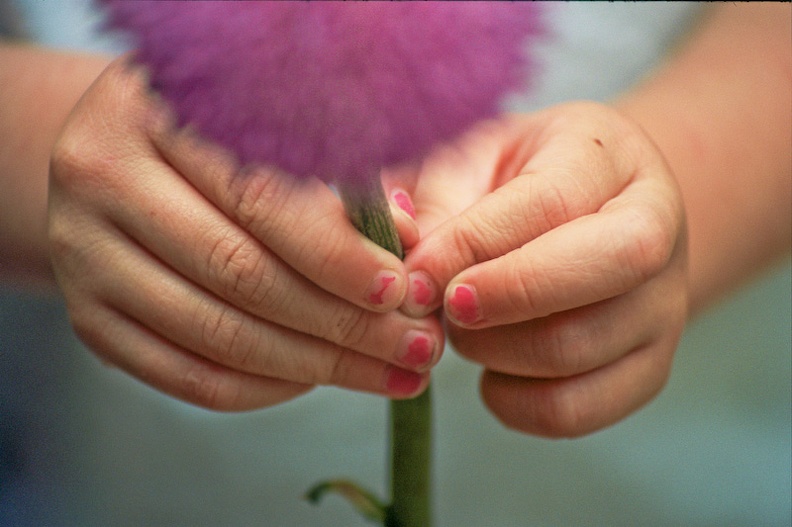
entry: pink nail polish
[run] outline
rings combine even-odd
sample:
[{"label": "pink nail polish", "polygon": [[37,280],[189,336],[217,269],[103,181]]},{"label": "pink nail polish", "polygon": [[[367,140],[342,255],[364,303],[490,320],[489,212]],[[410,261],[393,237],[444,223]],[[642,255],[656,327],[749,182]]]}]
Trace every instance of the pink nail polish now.
[{"label": "pink nail polish", "polygon": [[473,324],[479,320],[481,315],[477,295],[474,287],[467,285],[457,285],[454,289],[453,293],[447,301],[449,313],[454,319],[463,324],[468,325]]},{"label": "pink nail polish", "polygon": [[410,291],[413,299],[417,305],[428,306],[433,299],[433,290],[428,281],[417,276],[412,278]]},{"label": "pink nail polish", "polygon": [[385,305],[389,305],[394,301],[394,297],[398,292],[398,288],[393,286],[397,280],[397,276],[394,272],[388,271],[382,271],[377,276],[370,286],[366,295],[366,300],[371,304],[376,306]]},{"label": "pink nail polish", "polygon": [[421,271],[415,271],[409,274],[409,290],[402,307],[404,312],[410,316],[415,317],[422,317],[427,315],[430,309],[436,307],[434,304],[437,297],[437,288],[427,274]]},{"label": "pink nail polish", "polygon": [[401,190],[397,190],[392,193],[392,198],[398,207],[405,211],[412,219],[416,219],[416,212],[413,204],[411,199],[407,193]]},{"label": "pink nail polish", "polygon": [[417,331],[409,331],[405,336],[406,347],[401,354],[401,360],[404,364],[413,369],[419,370],[431,364],[434,353],[435,344],[434,339],[431,335]]},{"label": "pink nail polish", "polygon": [[393,396],[409,396],[415,394],[418,390],[423,382],[423,378],[420,374],[397,368],[391,368],[388,373],[385,385],[386,391]]}]

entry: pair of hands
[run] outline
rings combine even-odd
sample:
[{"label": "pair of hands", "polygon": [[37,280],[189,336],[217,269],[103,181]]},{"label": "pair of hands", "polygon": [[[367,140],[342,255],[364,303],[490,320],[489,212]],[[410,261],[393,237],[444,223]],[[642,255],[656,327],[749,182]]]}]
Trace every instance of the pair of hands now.
[{"label": "pair of hands", "polygon": [[[297,182],[267,167],[240,171],[228,154],[199,140],[190,130],[176,131],[167,110],[147,92],[144,76],[119,60],[107,69],[76,106],[53,152],[50,188],[50,234],[53,265],[77,333],[99,356],[162,391],[204,407],[222,410],[243,410],[277,404],[325,383],[400,399],[421,393],[442,353],[446,333],[458,352],[485,367],[480,389],[487,405],[507,426],[542,436],[577,436],[614,423],[649,400],[665,383],[687,312],[685,220],[681,196],[661,155],[640,129],[611,108],[581,102],[483,124],[452,145],[439,148],[419,167],[393,169],[384,174],[399,231],[408,253],[404,263],[364,238],[351,226],[336,195],[321,181]],[[445,331],[434,312],[444,307]]]}]

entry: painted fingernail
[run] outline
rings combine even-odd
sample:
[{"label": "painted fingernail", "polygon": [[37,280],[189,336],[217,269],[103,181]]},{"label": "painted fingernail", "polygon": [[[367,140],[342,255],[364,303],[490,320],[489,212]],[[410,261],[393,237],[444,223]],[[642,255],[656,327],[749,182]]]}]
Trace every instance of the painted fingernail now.
[{"label": "painted fingernail", "polygon": [[405,370],[398,368],[390,368],[386,376],[385,387],[388,394],[395,397],[402,397],[414,395],[420,388],[423,382],[423,376],[418,373]]},{"label": "painted fingernail", "polygon": [[478,321],[481,317],[480,305],[476,291],[473,286],[461,284],[454,287],[453,291],[447,300],[447,312],[452,319],[464,325],[471,325]]},{"label": "painted fingernail", "polygon": [[399,275],[392,271],[381,271],[376,276],[367,290],[365,297],[367,302],[374,306],[389,306],[398,304],[401,297],[402,292],[400,287],[398,287]]},{"label": "painted fingernail", "polygon": [[409,274],[409,289],[404,304],[405,311],[409,314],[415,316],[424,316],[427,312],[428,308],[434,303],[437,296],[437,288],[431,278],[425,273],[421,271],[416,271]]},{"label": "painted fingernail", "polygon": [[400,355],[400,359],[403,364],[412,369],[417,371],[421,371],[431,364],[434,356],[435,345],[435,340],[433,336],[422,331],[411,330],[407,332],[402,340]]},{"label": "painted fingernail", "polygon": [[414,206],[412,201],[408,193],[400,189],[396,189],[391,193],[391,197],[398,207],[407,213],[412,219],[416,219],[416,214]]}]

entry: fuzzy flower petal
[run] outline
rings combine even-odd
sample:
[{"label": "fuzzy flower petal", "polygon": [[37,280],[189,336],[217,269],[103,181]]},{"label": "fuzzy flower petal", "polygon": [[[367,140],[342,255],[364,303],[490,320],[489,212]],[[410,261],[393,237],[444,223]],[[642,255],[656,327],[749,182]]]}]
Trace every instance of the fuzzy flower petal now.
[{"label": "fuzzy flower petal", "polygon": [[541,33],[536,3],[466,2],[205,2],[104,0],[109,27],[129,32],[137,49],[136,59],[149,68],[153,87],[172,104],[182,123],[194,125],[202,134],[234,152],[241,162],[273,164],[299,177],[317,176],[325,180],[366,177],[375,169],[419,157],[435,143],[450,139],[475,122],[496,115],[505,95],[523,86],[533,66],[526,52],[526,41]]}]

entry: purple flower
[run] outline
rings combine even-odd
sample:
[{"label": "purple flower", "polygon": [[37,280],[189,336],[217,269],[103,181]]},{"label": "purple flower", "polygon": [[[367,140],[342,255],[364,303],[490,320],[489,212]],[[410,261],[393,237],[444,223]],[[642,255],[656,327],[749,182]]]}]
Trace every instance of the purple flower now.
[{"label": "purple flower", "polygon": [[206,2],[105,0],[109,27],[130,32],[137,47],[136,59],[149,68],[153,87],[172,104],[182,124],[192,124],[204,135],[234,152],[242,163],[271,163],[299,177],[319,176],[328,182],[339,177],[362,178],[382,167],[417,158],[437,142],[449,140],[476,121],[496,115],[504,95],[523,86],[533,65],[526,54],[526,40],[540,34],[536,3],[467,2]]}]

